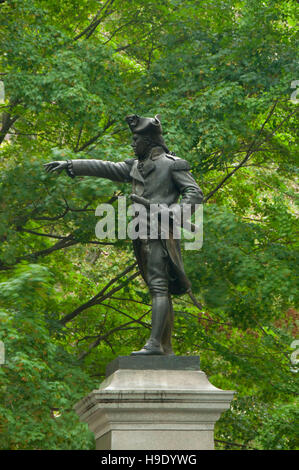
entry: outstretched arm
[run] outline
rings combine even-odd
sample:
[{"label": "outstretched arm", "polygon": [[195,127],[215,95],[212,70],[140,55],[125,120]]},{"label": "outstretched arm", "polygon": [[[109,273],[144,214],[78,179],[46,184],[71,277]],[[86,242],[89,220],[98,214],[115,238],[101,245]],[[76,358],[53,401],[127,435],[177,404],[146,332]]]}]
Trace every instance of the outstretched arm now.
[{"label": "outstretched arm", "polygon": [[55,161],[45,164],[46,171],[51,173],[56,171],[60,173],[61,171],[65,169],[68,175],[73,178],[76,176],[93,176],[105,178],[119,182],[127,182],[131,181],[130,173],[131,165],[127,161],[114,163],[114,162],[98,160],[87,160],[81,159],[79,160]]}]

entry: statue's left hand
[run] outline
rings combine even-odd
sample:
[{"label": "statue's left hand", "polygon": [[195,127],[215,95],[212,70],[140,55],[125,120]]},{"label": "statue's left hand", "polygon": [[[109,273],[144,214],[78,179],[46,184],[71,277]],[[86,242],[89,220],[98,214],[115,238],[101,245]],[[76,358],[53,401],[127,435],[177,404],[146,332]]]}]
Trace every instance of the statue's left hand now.
[{"label": "statue's left hand", "polygon": [[67,168],[68,163],[65,161],[55,161],[48,163],[44,164],[44,165],[46,172],[53,173],[51,172],[57,171],[60,173],[62,170]]}]

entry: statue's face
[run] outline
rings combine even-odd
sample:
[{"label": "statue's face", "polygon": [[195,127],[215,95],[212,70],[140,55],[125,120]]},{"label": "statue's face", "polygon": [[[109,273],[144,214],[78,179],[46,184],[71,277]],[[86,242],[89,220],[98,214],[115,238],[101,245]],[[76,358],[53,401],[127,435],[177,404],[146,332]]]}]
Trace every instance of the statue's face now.
[{"label": "statue's face", "polygon": [[148,141],[145,140],[142,135],[137,134],[133,134],[133,138],[132,143],[131,145],[133,149],[136,156],[140,157],[144,157],[146,154],[149,147],[149,145]]}]

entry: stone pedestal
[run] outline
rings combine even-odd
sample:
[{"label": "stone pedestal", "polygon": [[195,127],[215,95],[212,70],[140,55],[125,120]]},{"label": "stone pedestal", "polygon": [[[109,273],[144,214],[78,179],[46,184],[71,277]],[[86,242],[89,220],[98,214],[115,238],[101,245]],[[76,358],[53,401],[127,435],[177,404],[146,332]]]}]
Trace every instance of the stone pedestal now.
[{"label": "stone pedestal", "polygon": [[96,449],[101,450],[209,450],[214,449],[214,424],[219,418],[222,412],[229,408],[234,392],[221,390],[213,386],[208,380],[205,373],[199,369],[199,357],[161,356],[152,356],[144,357],[124,356],[118,358],[107,366],[107,377],[98,390],[95,390],[74,406],[81,420],[88,423],[90,429],[94,432],[96,441]]}]

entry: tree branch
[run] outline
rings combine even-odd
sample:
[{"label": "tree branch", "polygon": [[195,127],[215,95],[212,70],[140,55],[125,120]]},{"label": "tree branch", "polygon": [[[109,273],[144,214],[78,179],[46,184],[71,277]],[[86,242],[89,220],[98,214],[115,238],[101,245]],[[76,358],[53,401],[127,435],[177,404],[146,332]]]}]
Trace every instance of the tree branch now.
[{"label": "tree branch", "polygon": [[[127,26],[131,24],[138,23],[139,21],[134,16],[134,18],[120,26],[115,30],[114,31],[106,42],[103,43],[103,45],[105,45],[109,43],[115,35],[116,34],[122,29]],[[138,17],[138,13],[137,11],[137,15]]]},{"label": "tree branch", "polygon": [[140,322],[140,320],[149,312],[145,312],[138,320],[134,320],[126,323],[122,325],[116,327],[104,334],[99,335],[97,339],[88,347],[88,350],[80,354],[78,359],[81,360],[87,356],[93,349],[99,345],[101,341],[106,340],[106,338],[117,331],[129,329],[127,327],[132,324],[136,322]]},{"label": "tree branch", "polygon": [[108,122],[101,131],[92,138],[85,143],[77,150],[74,151],[76,152],[80,152],[84,150],[89,146],[94,143],[97,139],[103,135],[107,129],[113,125],[116,121],[114,120],[109,120]]},{"label": "tree branch", "polygon": [[67,207],[64,212],[60,215],[53,217],[42,216],[40,217],[34,217],[31,219],[36,220],[43,220],[54,221],[58,220],[62,218],[67,214],[70,209]]},{"label": "tree branch", "polygon": [[[9,130],[17,119],[19,118],[19,115],[15,115],[13,118],[10,113],[4,112],[2,115],[2,127],[0,133],[0,144],[2,143],[6,136]],[[16,99],[12,101],[11,101],[9,105],[7,107],[12,109],[15,106],[20,103],[20,99]]]},{"label": "tree branch", "polygon": [[[39,236],[47,237],[57,239],[64,240],[68,240],[70,239],[69,236],[64,236],[54,235],[46,233],[42,233],[27,229],[19,228],[18,231],[20,232],[24,232]],[[114,243],[112,242],[104,242],[96,241],[90,240],[92,241],[84,242],[87,243],[101,245],[114,245]]]},{"label": "tree branch", "polygon": [[106,306],[104,307],[110,308],[127,317],[132,320],[133,320],[138,323],[142,326],[148,328],[150,328],[150,324],[149,326],[148,324],[135,319],[128,314],[122,311],[111,305],[106,304],[102,302],[97,303],[100,305]]},{"label": "tree branch", "polygon": [[[12,265],[6,265],[0,262],[0,270],[8,270],[18,263],[23,260],[27,260],[33,258],[35,259],[42,256],[46,256],[58,250],[68,248],[74,245],[81,243],[80,240],[76,240],[68,237],[64,237],[61,239],[59,241],[50,247],[39,251],[28,254],[23,256],[17,257]],[[88,241],[88,243],[99,245],[112,245],[115,243],[109,242]],[[48,235],[40,234],[39,235],[46,236]]]},{"label": "tree branch", "polygon": [[117,276],[108,282],[100,292],[85,303],[76,308],[74,311],[64,316],[60,321],[64,325],[73,319],[83,311],[89,308],[102,302],[113,294],[119,290],[131,280],[138,276],[139,272],[136,273],[129,277],[126,281],[110,291],[106,296],[105,293],[110,286],[116,282],[123,276],[129,272],[136,266],[137,262],[135,262],[124,270]]},{"label": "tree branch", "polygon": [[140,301],[134,299],[124,298],[114,297],[110,297],[111,299],[116,300],[126,301],[138,303],[142,305],[150,306],[150,304]]},{"label": "tree branch", "polygon": [[80,242],[75,240],[71,240],[63,239],[65,240],[61,240],[52,246],[46,249],[42,250],[19,257],[17,257],[12,265],[6,265],[1,262],[0,263],[0,270],[8,270],[10,269],[18,263],[23,260],[27,260],[31,258],[37,258],[40,256],[45,256],[51,253],[60,249],[67,248],[76,244]]},{"label": "tree branch", "polygon": [[17,115],[13,117],[8,113],[3,113],[2,126],[0,133],[0,144],[3,142],[9,130],[14,123],[19,117],[18,115]]},{"label": "tree branch", "polygon": [[20,228],[17,228],[17,231],[22,232],[24,232],[39,236],[42,236],[56,239],[65,240],[69,237],[62,236],[56,235],[55,235],[44,233],[37,232],[32,230]]},{"label": "tree branch", "polygon": [[74,151],[77,152],[79,147],[79,144],[81,137],[84,125],[82,124],[80,127],[78,134],[76,145]]},{"label": "tree branch", "polygon": [[278,127],[263,141],[257,144],[256,148],[254,146],[259,136],[262,132],[267,122],[268,122],[272,115],[278,102],[277,99],[260,129],[253,141],[250,145],[245,157],[234,169],[234,170],[227,174],[223,179],[216,187],[214,190],[213,190],[205,197],[204,202],[205,202],[213,196],[224,184],[229,178],[235,174],[237,170],[243,166],[246,163],[253,153],[257,151],[259,147],[269,140],[279,129],[287,119],[288,119],[298,111],[296,110],[291,113],[285,118],[282,121]]},{"label": "tree branch", "polygon": [[96,28],[105,17],[111,15],[112,11],[104,13],[102,16],[100,16],[102,12],[114,3],[114,0],[107,0],[105,4],[100,8],[91,22],[83,31],[74,38],[74,42],[75,41],[79,39],[86,34],[87,34],[86,38],[89,38]]},{"label": "tree branch", "polygon": [[30,258],[36,258],[40,256],[44,256],[63,248],[66,248],[79,243],[79,242],[80,241],[71,239],[71,240],[67,237],[62,240],[61,240],[52,246],[46,249],[42,250],[20,257],[18,257],[16,262]]}]

